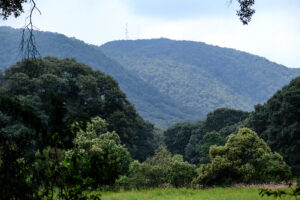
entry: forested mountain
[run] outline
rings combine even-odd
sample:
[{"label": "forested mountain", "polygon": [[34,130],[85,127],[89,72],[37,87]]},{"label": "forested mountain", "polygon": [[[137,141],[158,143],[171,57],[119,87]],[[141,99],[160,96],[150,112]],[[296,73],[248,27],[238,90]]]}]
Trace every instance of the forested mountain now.
[{"label": "forested mountain", "polygon": [[[73,38],[69,38],[61,34],[46,32],[35,32],[36,43],[39,51],[42,57],[47,56],[54,56],[60,58],[76,58],[77,61],[82,62],[90,66],[94,69],[99,70],[110,75],[117,80],[120,86],[121,90],[125,92],[130,102],[134,104],[137,110],[142,117],[154,123],[160,127],[166,127],[173,123],[195,119],[197,116],[194,111],[188,109],[175,102],[172,98],[159,92],[159,90],[142,80],[137,74],[126,69],[117,62],[105,56],[99,47],[87,44],[82,41]],[[0,27],[0,68],[2,71],[18,61],[22,58],[19,48],[21,37],[21,30],[8,27]]]},{"label": "forested mountain", "polygon": [[[139,114],[145,119],[150,121],[160,128],[165,128],[178,122],[189,121],[194,121],[205,118],[206,114],[220,107],[225,107],[246,110],[251,110],[255,104],[262,103],[294,77],[300,74],[300,69],[291,69],[271,62],[263,58],[235,50],[208,45],[199,42],[175,41],[164,39],[128,41],[118,41],[107,43],[101,47],[90,45],[74,38],[69,38],[61,34],[46,32],[35,32],[36,43],[41,56],[54,56],[60,58],[71,57],[92,67],[110,75],[118,81],[121,89],[135,106]],[[2,71],[22,58],[19,49],[21,30],[8,27],[0,27],[0,67]]]},{"label": "forested mountain", "polygon": [[290,69],[284,66],[271,62],[264,58],[247,53],[227,48],[222,48],[206,44],[201,42],[181,41],[177,41],[166,39],[154,39],[150,40],[120,41],[110,42],[102,46],[103,53],[122,64],[124,67],[137,73],[146,82],[159,89],[161,93],[168,95],[183,105],[198,111],[199,118],[219,107],[223,107],[247,110],[253,109],[253,105],[264,102],[279,89],[290,82],[290,80],[300,74],[300,69]]}]

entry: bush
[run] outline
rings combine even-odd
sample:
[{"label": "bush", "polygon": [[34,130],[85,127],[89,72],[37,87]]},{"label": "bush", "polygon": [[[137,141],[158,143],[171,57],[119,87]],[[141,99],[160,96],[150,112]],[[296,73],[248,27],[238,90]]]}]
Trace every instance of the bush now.
[{"label": "bush", "polygon": [[78,169],[83,173],[79,174],[84,177],[89,177],[94,180],[94,187],[101,185],[113,185],[115,181],[119,176],[127,173],[131,159],[130,155],[128,151],[125,147],[121,145],[120,141],[120,137],[114,132],[105,132],[106,122],[99,117],[97,117],[92,119],[91,123],[87,123],[86,131],[84,131],[77,126],[77,128],[72,128],[77,129],[76,136],[73,142],[74,144],[74,148],[66,152],[66,158],[67,162],[72,162],[76,164],[76,160],[83,157],[88,163],[81,165],[86,167],[83,169]]},{"label": "bush", "polygon": [[260,138],[259,138],[255,132],[247,128],[243,128],[239,130],[237,135],[230,135],[225,146],[212,146],[209,151],[211,163],[205,165],[201,165],[198,171],[199,177],[193,181],[194,184],[207,185],[223,184],[242,183],[259,183],[278,182],[288,180],[291,175],[290,166],[289,168],[278,153],[272,153],[270,149],[264,141]]},{"label": "bush", "polygon": [[120,177],[116,182],[116,187],[125,189],[134,188],[138,189],[145,188],[150,188],[166,186],[171,186],[178,187],[189,186],[194,177],[197,175],[196,170],[196,166],[183,161],[182,155],[175,155],[172,157],[171,153],[167,151],[165,147],[159,147],[156,151],[155,155],[142,163],[135,161],[130,164],[128,176],[124,177]]}]

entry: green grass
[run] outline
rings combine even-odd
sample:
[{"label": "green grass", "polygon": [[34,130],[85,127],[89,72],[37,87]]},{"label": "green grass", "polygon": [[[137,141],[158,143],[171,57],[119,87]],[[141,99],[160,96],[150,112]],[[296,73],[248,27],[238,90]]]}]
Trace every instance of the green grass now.
[{"label": "green grass", "polygon": [[235,188],[223,188],[201,189],[193,190],[195,189],[163,189],[141,190],[128,191],[112,192],[101,192],[101,200],[267,200],[271,200],[275,198],[269,197],[260,197],[258,193],[259,193],[259,188],[239,187]]}]

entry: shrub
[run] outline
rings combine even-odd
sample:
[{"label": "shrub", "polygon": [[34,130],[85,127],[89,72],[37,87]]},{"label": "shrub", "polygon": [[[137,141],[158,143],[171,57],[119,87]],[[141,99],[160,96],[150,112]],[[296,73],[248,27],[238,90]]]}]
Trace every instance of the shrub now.
[{"label": "shrub", "polygon": [[128,151],[125,147],[121,145],[120,141],[120,137],[114,132],[106,132],[100,129],[106,127],[106,122],[99,117],[97,117],[92,119],[91,123],[87,123],[86,131],[84,131],[77,126],[76,136],[73,142],[74,144],[74,148],[66,152],[66,158],[67,162],[75,162],[76,165],[76,159],[84,157],[88,163],[81,166],[87,166],[83,169],[78,169],[82,171],[81,175],[84,177],[91,177],[94,181],[94,187],[101,185],[113,185],[115,181],[119,176],[127,173],[131,159],[130,155]]},{"label": "shrub", "polygon": [[235,134],[230,135],[225,146],[212,146],[209,151],[211,163],[205,165],[201,165],[198,171],[199,176],[192,182],[195,184],[207,185],[239,183],[257,183],[278,182],[288,180],[291,175],[290,166],[289,168],[278,153],[272,153],[267,144],[253,131],[247,128],[239,129],[238,134],[234,135]]},{"label": "shrub", "polygon": [[120,177],[116,182],[117,187],[126,189],[133,188],[138,188],[136,189],[145,188],[151,188],[172,185],[170,186],[178,187],[189,186],[194,177],[197,175],[196,170],[196,166],[183,161],[182,155],[175,155],[172,157],[171,153],[167,151],[165,147],[159,147],[156,151],[155,155],[142,163],[135,161],[130,164],[128,176],[124,177]]}]

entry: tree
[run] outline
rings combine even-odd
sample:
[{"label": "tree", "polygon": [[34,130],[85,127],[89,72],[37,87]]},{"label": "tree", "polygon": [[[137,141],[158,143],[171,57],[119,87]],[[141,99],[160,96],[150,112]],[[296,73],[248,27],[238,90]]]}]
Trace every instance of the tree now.
[{"label": "tree", "polygon": [[75,166],[76,165],[82,166],[76,169],[80,171],[78,175],[93,180],[93,187],[95,188],[102,185],[112,185],[119,176],[127,173],[131,159],[130,155],[128,151],[125,147],[121,145],[120,137],[114,132],[107,132],[106,128],[107,126],[106,122],[102,119],[98,117],[91,119],[91,122],[87,123],[86,131],[81,129],[78,123],[74,125],[73,129],[77,130],[76,132],[76,136],[73,142],[75,146],[70,150],[66,152],[66,162],[75,162]]},{"label": "tree", "polygon": [[[65,59],[61,60],[52,57],[48,57],[44,59],[35,59],[25,60],[7,69],[0,85],[0,95],[9,99],[15,99],[19,101],[21,105],[27,105],[35,117],[25,119],[33,124],[32,128],[39,131],[43,135],[37,143],[44,147],[48,146],[51,135],[57,132],[62,142],[63,148],[69,148],[73,146],[72,141],[75,136],[70,130],[71,124],[76,121],[81,122],[83,129],[87,122],[93,117],[99,116],[108,122],[107,128],[110,132],[115,131],[118,133],[122,143],[129,149],[134,158],[142,160],[148,155],[152,155],[153,148],[151,145],[153,126],[144,121],[137,113],[133,105],[127,99],[125,94],[120,90],[117,82],[111,77],[99,71],[94,71],[86,65],[81,63],[77,63],[74,59]],[[10,109],[6,106],[0,104],[1,109]],[[145,155],[137,155],[138,151],[143,151]],[[16,118],[19,113],[14,112]],[[36,119],[35,121],[29,121]]]},{"label": "tree", "polygon": [[237,11],[237,17],[238,15],[240,19],[243,24],[246,25],[250,22],[252,17],[255,12],[255,10],[251,8],[255,3],[255,0],[238,0],[238,2],[240,6],[240,10]]},{"label": "tree", "polygon": [[216,145],[223,145],[224,143],[224,139],[215,131],[211,131],[213,132],[208,132],[205,134],[198,147],[199,155],[199,164],[205,164],[209,163],[210,159],[209,158],[209,150],[211,146]]},{"label": "tree", "polygon": [[271,150],[264,141],[264,140],[258,137],[257,133],[247,128],[241,128],[236,135],[234,134],[230,135],[225,145],[226,146],[212,146],[209,151],[211,163],[205,165],[201,165],[198,172],[199,174],[198,178],[194,180],[195,184],[207,185],[241,183],[263,183],[287,181],[291,176],[290,166],[289,168],[278,153],[272,153]]},{"label": "tree", "polygon": [[1,0],[0,3],[0,14],[3,18],[5,20],[11,15],[13,14],[15,18],[16,17],[20,16],[20,14],[24,12],[23,8],[23,4],[26,3],[27,3],[28,0]]},{"label": "tree", "polygon": [[164,133],[164,141],[169,151],[174,154],[179,154],[184,155],[185,153],[185,148],[188,143],[193,131],[195,130],[196,126],[195,124],[184,122],[186,123],[178,123],[168,128]]},{"label": "tree", "polygon": [[225,139],[228,135],[228,134],[232,133],[236,131],[239,123],[246,119],[249,115],[249,113],[244,111],[225,108],[219,108],[209,113],[208,112],[206,120],[198,122],[195,127],[196,127],[188,143],[185,148],[185,159],[194,164],[199,164],[200,154],[199,156],[199,151],[198,147],[206,133],[214,131],[218,132]]},{"label": "tree", "polygon": [[300,175],[300,125],[299,121],[300,117],[300,76],[291,81],[288,85],[284,87],[273,95],[265,104],[261,105],[260,104],[255,106],[255,110],[250,116],[247,122],[246,126],[258,132],[260,136],[266,141],[273,151],[279,152],[283,157],[288,164],[292,167],[293,174],[299,177]]},{"label": "tree", "polygon": [[31,8],[29,14],[29,15],[26,20],[24,28],[22,32],[22,35],[20,45],[20,49],[23,54],[24,58],[28,58],[31,57],[35,58],[38,54],[39,57],[39,52],[36,45],[34,33],[33,32],[35,27],[32,20],[33,12],[38,11],[41,15],[41,11],[37,8],[35,1],[36,0],[1,0],[0,3],[0,16],[1,14],[3,20],[7,20],[9,16],[14,15],[14,17],[19,17],[24,11],[23,6],[24,8],[24,4],[29,2],[31,4]]}]

